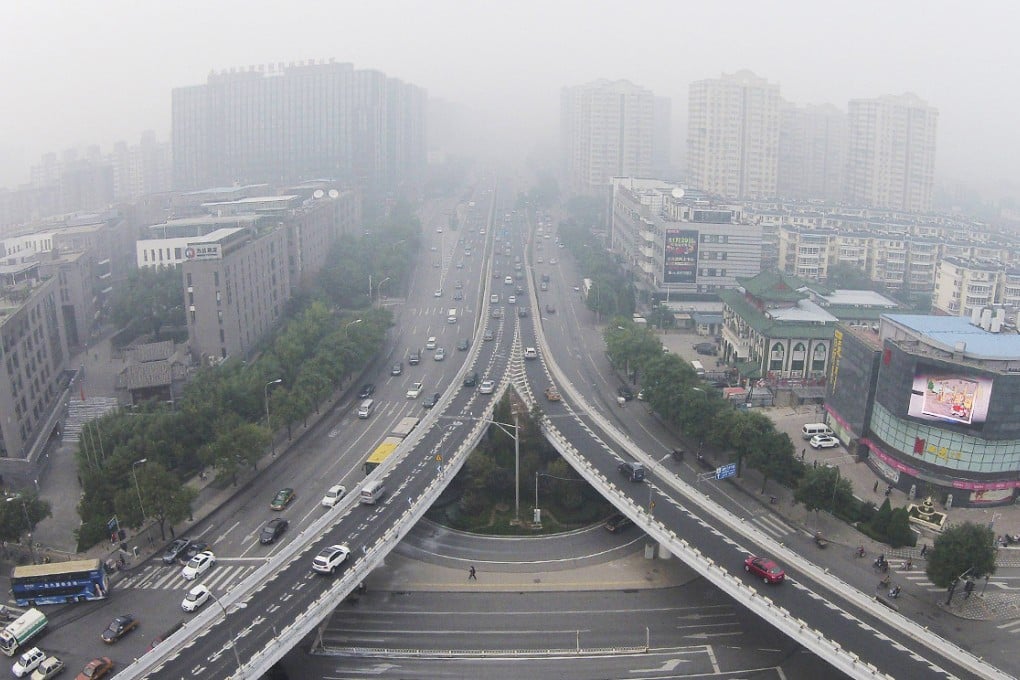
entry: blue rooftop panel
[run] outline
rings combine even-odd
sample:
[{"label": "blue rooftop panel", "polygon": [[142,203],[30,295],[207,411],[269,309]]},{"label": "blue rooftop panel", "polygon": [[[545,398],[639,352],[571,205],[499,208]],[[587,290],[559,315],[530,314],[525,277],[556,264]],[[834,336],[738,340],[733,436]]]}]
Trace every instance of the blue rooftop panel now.
[{"label": "blue rooftop panel", "polygon": [[966,355],[995,359],[1011,359],[1020,358],[1020,335],[1010,332],[992,333],[970,323],[969,318],[931,315],[910,315],[890,314],[884,315],[892,321],[927,337],[934,343],[941,345],[951,352],[959,341],[967,344],[964,351]]}]

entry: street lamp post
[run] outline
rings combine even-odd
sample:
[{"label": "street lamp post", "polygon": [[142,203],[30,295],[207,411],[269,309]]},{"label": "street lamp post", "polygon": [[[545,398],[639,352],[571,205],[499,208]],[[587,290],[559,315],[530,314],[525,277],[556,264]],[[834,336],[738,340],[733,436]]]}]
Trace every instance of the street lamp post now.
[{"label": "street lamp post", "polygon": [[[480,420],[496,426],[508,436],[512,437],[514,441],[515,451],[515,516],[514,523],[520,524],[520,462],[519,439],[519,424],[518,413],[515,409],[513,412],[514,420],[513,424],[503,423],[493,420],[485,418],[473,418],[466,416],[457,416],[458,419]],[[537,477],[536,479],[536,500],[537,498]],[[513,428],[512,432],[506,428]]]},{"label": "street lamp post", "polygon": [[147,463],[147,458],[143,458],[132,463],[132,474],[139,502],[140,509],[142,516],[142,520],[144,521],[146,515],[145,514],[140,488],[137,478],[136,471],[136,466]]},{"label": "street lamp post", "polygon": [[363,319],[359,318],[350,322],[345,325],[345,338],[349,338],[349,328],[350,326],[362,323]]},{"label": "street lamp post", "polygon": [[380,305],[382,301],[381,296],[381,289],[384,284],[391,280],[391,277],[386,277],[381,281],[377,284],[375,293],[377,298],[379,298]]},{"label": "street lamp post", "polygon": [[26,521],[27,530],[27,535],[32,563],[36,563],[36,557],[34,547],[32,531],[33,527],[30,517],[27,511],[27,502],[24,497],[20,495],[13,496],[6,498],[6,502],[11,502],[16,500],[20,500]]},{"label": "street lamp post", "polygon": [[271,444],[271,455],[275,456],[275,441],[273,437],[270,422],[270,414],[268,396],[270,386],[277,384],[281,384],[283,382],[282,378],[277,378],[277,379],[267,382],[264,387],[264,403],[266,423],[266,427],[270,430]]},{"label": "street lamp post", "polygon": [[236,646],[237,639],[227,623],[227,610],[220,600],[210,590],[208,595],[213,599],[223,612],[224,622],[227,626],[231,636],[231,641],[230,645],[238,668],[239,676],[244,677],[242,665]]}]

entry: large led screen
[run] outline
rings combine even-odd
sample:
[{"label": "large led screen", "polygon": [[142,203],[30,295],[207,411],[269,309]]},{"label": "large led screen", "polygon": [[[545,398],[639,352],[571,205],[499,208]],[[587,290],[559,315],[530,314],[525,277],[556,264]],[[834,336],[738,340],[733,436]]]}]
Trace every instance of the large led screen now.
[{"label": "large led screen", "polygon": [[699,231],[691,230],[665,229],[665,245],[663,283],[695,283],[697,271],[698,239]]},{"label": "large led screen", "polygon": [[940,369],[930,365],[918,364],[915,370],[911,396],[907,415],[922,419],[971,426],[980,426],[987,419],[993,382],[990,377]]}]

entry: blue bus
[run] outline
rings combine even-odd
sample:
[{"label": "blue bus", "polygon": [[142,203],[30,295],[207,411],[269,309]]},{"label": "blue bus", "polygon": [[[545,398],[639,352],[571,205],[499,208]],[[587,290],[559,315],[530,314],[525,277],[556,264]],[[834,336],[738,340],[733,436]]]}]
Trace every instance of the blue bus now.
[{"label": "blue bus", "polygon": [[38,605],[71,603],[97,600],[106,598],[110,587],[105,567],[100,559],[89,559],[56,563],[32,565],[15,567],[11,577],[11,591],[18,607],[30,607]]}]

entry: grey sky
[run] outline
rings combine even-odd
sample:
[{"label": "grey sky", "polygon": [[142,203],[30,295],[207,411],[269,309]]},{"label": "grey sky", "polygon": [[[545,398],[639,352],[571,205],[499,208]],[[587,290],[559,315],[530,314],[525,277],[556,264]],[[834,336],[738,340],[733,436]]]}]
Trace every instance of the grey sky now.
[{"label": "grey sky", "polygon": [[8,0],[0,4],[0,82],[4,88],[0,119],[0,186],[23,182],[41,152],[97,142],[106,152],[117,139],[136,143],[142,130],[154,129],[163,141],[169,137],[171,87],[203,83],[211,70],[276,62],[330,58],[381,71],[429,89],[431,95],[467,105],[490,116],[499,128],[549,144],[556,140],[559,88],[599,78],[625,78],[673,99],[675,147],[685,138],[687,85],[692,81],[747,67],[781,86],[782,97],[797,103],[832,103],[845,110],[847,99],[913,91],[939,109],[938,175],[965,180],[1015,179],[1020,143],[1014,124],[1020,92],[1015,86],[1020,46],[1013,33],[1020,11],[1014,3],[913,1],[833,3],[812,1],[754,2],[638,2],[564,0],[484,2],[433,0],[425,2],[295,0],[291,3],[248,1]]}]

